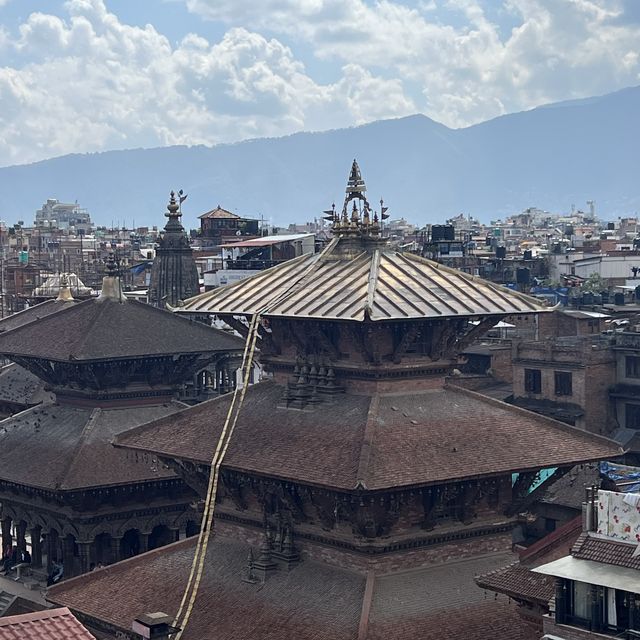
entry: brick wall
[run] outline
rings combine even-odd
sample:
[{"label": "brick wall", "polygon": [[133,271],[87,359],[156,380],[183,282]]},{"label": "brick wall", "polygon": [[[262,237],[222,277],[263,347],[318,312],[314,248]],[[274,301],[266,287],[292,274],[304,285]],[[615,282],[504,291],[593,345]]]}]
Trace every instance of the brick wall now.
[{"label": "brick wall", "polygon": [[[506,532],[462,540],[448,542],[418,549],[397,551],[379,556],[372,556],[300,539],[296,539],[296,546],[302,558],[326,563],[330,565],[360,571],[372,571],[382,574],[397,571],[417,568],[511,549],[511,532]],[[262,541],[262,531],[226,521],[218,520],[216,524],[216,532],[220,535],[242,541],[258,549]]]}]

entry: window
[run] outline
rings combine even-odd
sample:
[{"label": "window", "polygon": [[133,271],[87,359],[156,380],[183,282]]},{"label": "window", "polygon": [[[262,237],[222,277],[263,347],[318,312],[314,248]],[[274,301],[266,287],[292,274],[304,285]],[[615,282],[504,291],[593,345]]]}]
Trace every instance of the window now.
[{"label": "window", "polygon": [[625,404],[625,424],[626,428],[633,429],[640,429],[640,405],[632,404]]},{"label": "window", "polygon": [[525,391],[529,393],[533,393],[537,394],[541,393],[541,371],[538,369],[524,369],[524,375]]},{"label": "window", "polygon": [[636,356],[625,356],[625,363],[626,377],[631,378],[640,378],[640,357]]},{"label": "window", "polygon": [[585,620],[589,619],[591,616],[590,606],[591,602],[591,585],[583,582],[573,581],[571,597],[572,601],[571,613],[574,617]]},{"label": "window", "polygon": [[569,372],[560,372],[556,371],[554,375],[555,377],[555,396],[572,396],[572,374]]}]

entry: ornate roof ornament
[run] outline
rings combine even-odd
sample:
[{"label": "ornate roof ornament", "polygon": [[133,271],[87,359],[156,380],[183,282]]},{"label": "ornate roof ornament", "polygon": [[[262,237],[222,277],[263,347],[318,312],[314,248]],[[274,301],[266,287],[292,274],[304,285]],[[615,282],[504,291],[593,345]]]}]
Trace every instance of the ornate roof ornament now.
[{"label": "ornate roof ornament", "polygon": [[332,232],[339,237],[351,236],[370,237],[379,237],[381,232],[380,217],[377,212],[373,211],[365,195],[367,189],[358,164],[354,158],[347,183],[345,199],[340,216],[336,212],[334,203],[331,210],[325,211],[325,218],[332,222]]},{"label": "ornate roof ornament", "polygon": [[98,301],[103,301],[108,299],[118,301],[122,303],[127,302],[123,292],[121,282],[119,265],[113,253],[110,253],[106,261],[105,268],[105,275],[103,279],[102,289]]},{"label": "ornate roof ornament", "polygon": [[58,295],[56,299],[57,302],[70,302],[75,301],[70,290],[69,279],[66,273],[62,273],[60,277],[60,286]]}]

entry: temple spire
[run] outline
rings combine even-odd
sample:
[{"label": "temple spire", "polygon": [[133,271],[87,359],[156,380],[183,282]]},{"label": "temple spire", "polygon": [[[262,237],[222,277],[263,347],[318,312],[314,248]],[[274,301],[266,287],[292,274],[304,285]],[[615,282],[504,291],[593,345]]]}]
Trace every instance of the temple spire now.
[{"label": "temple spire", "polygon": [[198,293],[199,289],[198,273],[188,236],[181,222],[181,203],[188,197],[180,190],[176,193],[171,191],[165,215],[168,219],[167,223],[158,241],[155,258],[151,272],[148,298],[150,303],[161,308],[178,306],[181,301]]},{"label": "temple spire", "polygon": [[58,295],[56,299],[57,302],[68,302],[75,301],[70,290],[69,279],[66,273],[62,273],[60,276],[60,286]]},{"label": "temple spire", "polygon": [[107,259],[105,267],[105,275],[103,279],[102,289],[98,301],[111,300],[117,301],[122,303],[127,302],[122,289],[119,266],[113,253],[110,253]]},{"label": "temple spire", "polygon": [[332,228],[334,235],[341,237],[345,236],[358,237],[374,237],[379,238],[381,227],[379,223],[380,219],[377,213],[373,211],[366,197],[366,186],[356,159],[354,158],[347,182],[343,207],[340,216],[335,210],[335,205],[329,210],[325,211],[326,218],[332,222]]}]

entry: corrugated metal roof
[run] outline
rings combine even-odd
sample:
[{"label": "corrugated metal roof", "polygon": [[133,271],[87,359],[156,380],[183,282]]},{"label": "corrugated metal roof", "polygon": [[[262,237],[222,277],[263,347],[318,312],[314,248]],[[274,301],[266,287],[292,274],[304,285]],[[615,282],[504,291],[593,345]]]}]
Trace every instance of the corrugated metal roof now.
[{"label": "corrugated metal roof", "polygon": [[259,311],[268,316],[361,321],[368,317],[373,321],[529,313],[546,310],[538,300],[414,255],[395,251],[386,246],[371,249],[363,245],[353,252],[353,246],[341,247],[342,237],[322,254],[304,255],[236,283],[210,291],[187,300],[178,312],[247,315],[251,315]]}]

